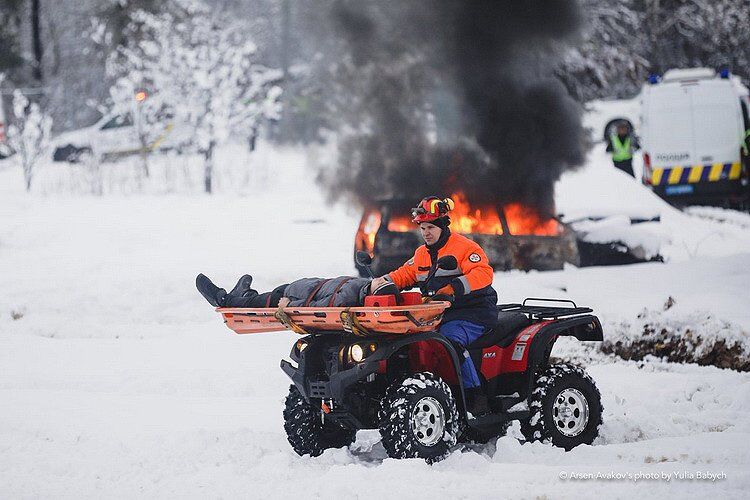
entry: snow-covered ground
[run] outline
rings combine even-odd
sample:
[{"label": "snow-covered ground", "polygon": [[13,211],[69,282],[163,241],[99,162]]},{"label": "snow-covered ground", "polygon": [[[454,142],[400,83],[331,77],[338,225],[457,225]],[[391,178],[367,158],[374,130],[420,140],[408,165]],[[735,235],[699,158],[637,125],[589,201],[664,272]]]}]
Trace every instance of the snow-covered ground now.
[{"label": "snow-covered ground", "polygon": [[[352,243],[359,213],[341,206],[329,207],[313,181],[303,152],[264,146],[251,157],[232,147],[221,152],[219,164],[232,166],[217,181],[219,194],[210,197],[190,191],[201,173],[186,161],[158,161],[149,180],[138,189],[136,181],[126,163],[104,167],[104,197],[86,195],[91,174],[55,163],[39,173],[33,193],[24,193],[20,169],[0,161],[0,498],[223,497],[420,497],[539,498],[609,497],[744,498],[750,488],[750,374],[660,361],[628,362],[583,349],[574,342],[561,342],[554,354],[584,359],[602,392],[605,422],[596,443],[567,452],[541,444],[519,445],[517,425],[508,436],[484,446],[458,449],[446,460],[431,467],[419,460],[398,461],[387,458],[375,432],[361,432],[351,449],[329,450],[319,458],[297,457],[285,441],[280,409],[290,382],[277,366],[296,338],[289,333],[234,336],[194,289],[194,277],[199,271],[230,287],[241,273],[253,273],[258,289],[306,275],[353,274]],[[682,319],[701,312],[731,324],[739,336],[750,331],[747,284],[750,280],[750,228],[743,214],[711,209],[681,213],[662,203],[636,181],[614,170],[599,144],[592,152],[586,168],[565,176],[558,185],[558,208],[570,220],[588,215],[661,215],[661,222],[640,225],[656,239],[667,262],[605,268],[567,269],[557,272],[497,273],[494,281],[503,302],[530,296],[566,297],[595,308],[608,330],[635,322],[642,309],[659,310],[670,295],[677,301],[663,321]]]}]

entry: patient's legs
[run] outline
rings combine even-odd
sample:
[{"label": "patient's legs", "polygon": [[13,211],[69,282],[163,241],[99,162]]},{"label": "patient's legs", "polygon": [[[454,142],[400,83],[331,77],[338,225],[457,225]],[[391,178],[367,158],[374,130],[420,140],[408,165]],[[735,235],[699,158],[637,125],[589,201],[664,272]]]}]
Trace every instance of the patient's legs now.
[{"label": "patient's legs", "polygon": [[284,291],[289,284],[284,284],[277,287],[270,292],[265,292],[260,294],[256,291],[252,289],[245,292],[243,296],[237,297],[229,294],[224,301],[223,307],[257,308],[270,307],[278,307],[279,301],[283,296]]}]

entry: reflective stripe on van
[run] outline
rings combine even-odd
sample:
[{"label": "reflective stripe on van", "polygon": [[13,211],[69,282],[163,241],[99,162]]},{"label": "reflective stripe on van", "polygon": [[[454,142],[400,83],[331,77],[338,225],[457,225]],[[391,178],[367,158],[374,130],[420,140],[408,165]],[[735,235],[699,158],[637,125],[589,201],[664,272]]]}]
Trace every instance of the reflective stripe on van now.
[{"label": "reflective stripe on van", "polygon": [[718,163],[685,167],[679,166],[668,168],[653,168],[651,183],[655,186],[718,181],[719,180],[735,180],[740,178],[741,172],[741,165],[739,161],[732,163]]}]

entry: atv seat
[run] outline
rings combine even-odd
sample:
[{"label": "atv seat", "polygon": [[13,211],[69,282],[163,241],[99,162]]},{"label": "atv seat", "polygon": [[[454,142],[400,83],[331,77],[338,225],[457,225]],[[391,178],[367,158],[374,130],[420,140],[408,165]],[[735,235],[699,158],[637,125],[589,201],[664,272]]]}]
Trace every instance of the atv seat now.
[{"label": "atv seat", "polygon": [[469,350],[481,349],[495,345],[502,347],[506,347],[512,343],[519,331],[531,324],[531,320],[523,313],[519,312],[514,312],[498,311],[497,325],[472,343],[465,347]]}]

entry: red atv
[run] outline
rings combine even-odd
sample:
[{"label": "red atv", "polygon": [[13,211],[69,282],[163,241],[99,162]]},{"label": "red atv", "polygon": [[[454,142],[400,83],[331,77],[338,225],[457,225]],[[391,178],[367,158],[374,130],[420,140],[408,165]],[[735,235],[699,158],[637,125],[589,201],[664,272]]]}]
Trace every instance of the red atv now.
[{"label": "red atv", "polygon": [[[292,381],[284,412],[285,429],[290,443],[299,455],[319,456],[326,448],[349,446],[359,429],[379,429],[387,455],[396,458],[420,457],[432,462],[442,459],[458,441],[485,441],[504,434],[511,421],[519,419],[526,441],[547,440],[567,451],[580,444],[592,444],[602,420],[601,396],[592,378],[581,368],[568,363],[549,365],[549,355],[558,336],[572,336],[581,341],[602,341],[602,325],[590,308],[578,307],[571,300],[527,299],[521,304],[498,304],[498,325],[464,350],[436,331],[448,302],[423,302],[420,293],[401,292],[400,296],[369,296],[364,307],[337,308],[219,309],[229,327],[239,333],[287,329],[306,335],[296,342],[290,354],[292,362],[281,360],[281,367]],[[465,393],[460,381],[460,361],[465,356],[471,356],[489,399],[490,413],[474,417],[466,411]]]}]

